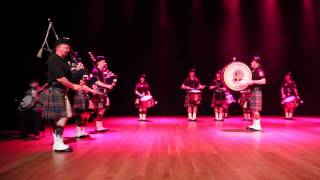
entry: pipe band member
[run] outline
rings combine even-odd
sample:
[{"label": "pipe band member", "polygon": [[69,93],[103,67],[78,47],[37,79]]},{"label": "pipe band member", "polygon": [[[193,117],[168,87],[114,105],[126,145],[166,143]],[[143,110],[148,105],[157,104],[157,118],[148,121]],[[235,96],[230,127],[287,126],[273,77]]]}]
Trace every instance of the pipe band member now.
[{"label": "pipe band member", "polygon": [[[282,105],[284,109],[285,115],[285,119],[289,119],[290,121],[293,117],[293,114],[296,107],[298,107],[300,102],[301,102],[297,88],[295,81],[293,81],[292,76],[292,75],[290,72],[285,75],[284,80],[281,87]],[[285,101],[288,97],[289,101]]]},{"label": "pipe band member", "polygon": [[76,113],[75,117],[76,125],[76,138],[82,138],[89,137],[85,130],[86,126],[86,125],[91,114],[89,107],[90,95],[89,93],[96,94],[98,94],[98,91],[96,91],[88,87],[87,83],[89,79],[89,77],[88,73],[84,67],[83,63],[81,62],[77,62],[76,70],[72,71],[73,79],[75,83],[79,83],[82,86],[83,90],[77,92],[74,97],[73,108],[75,113]]},{"label": "pipe band member", "polygon": [[212,100],[211,107],[214,108],[215,118],[215,120],[220,121],[224,120],[223,119],[224,114],[224,110],[227,109],[226,96],[226,89],[223,84],[222,82],[221,75],[221,71],[218,71],[215,76],[215,77],[214,81],[213,79],[209,87],[210,90],[213,90],[213,95]]},{"label": "pipe band member", "polygon": [[139,120],[144,121],[146,120],[147,113],[147,109],[148,107],[142,104],[141,99],[143,97],[147,96],[151,96],[150,88],[148,83],[146,81],[146,76],[147,75],[143,74],[139,77],[139,82],[136,84],[135,89],[135,93],[137,96],[136,101],[135,99],[135,104],[138,109],[139,113]]},{"label": "pipe band member", "polygon": [[186,92],[184,104],[184,108],[185,106],[187,108],[188,116],[189,121],[195,121],[197,117],[197,112],[198,108],[197,108],[201,103],[201,90],[205,88],[205,86],[201,84],[199,79],[196,76],[195,71],[197,71],[193,68],[191,69],[190,69],[188,74],[188,78],[186,78],[181,86],[182,89],[187,91]]},{"label": "pipe band member", "polygon": [[260,113],[262,110],[262,85],[266,84],[266,80],[264,72],[261,65],[261,58],[257,56],[254,56],[251,62],[252,74],[252,80],[248,82],[248,85],[250,85],[250,89],[251,93],[250,98],[250,103],[249,101],[250,106],[249,108],[251,112],[253,119],[253,124],[249,126],[248,127],[249,130],[257,131],[261,131],[262,130],[260,122]]},{"label": "pipe band member", "polygon": [[108,129],[104,128],[102,120],[103,120],[103,116],[107,106],[107,94],[108,90],[112,90],[115,85],[115,82],[110,85],[106,84],[105,78],[103,73],[107,66],[106,58],[103,56],[97,56],[97,58],[96,67],[93,68],[92,73],[93,77],[91,77],[92,89],[96,90],[100,92],[99,94],[95,94],[92,99],[97,116],[95,119],[96,121],[96,131],[98,132],[102,132],[107,130]]},{"label": "pipe band member", "polygon": [[77,91],[82,90],[81,86],[70,81],[71,77],[71,68],[67,62],[66,59],[70,51],[70,44],[69,40],[65,38],[60,38],[55,43],[55,52],[50,55],[47,61],[48,67],[48,80],[49,88],[44,101],[44,107],[43,118],[52,120],[54,144],[53,142],[53,151],[64,151],[71,152],[72,148],[68,145],[64,144],[63,139],[63,133],[64,127],[67,121],[72,115],[71,107],[70,102],[67,96],[68,89],[72,89]]},{"label": "pipe band member", "polygon": [[243,114],[243,120],[245,121],[252,120],[251,115],[250,106],[249,102],[250,104],[250,89],[246,89],[241,91],[240,92],[240,99],[239,97],[238,102],[242,108]]}]

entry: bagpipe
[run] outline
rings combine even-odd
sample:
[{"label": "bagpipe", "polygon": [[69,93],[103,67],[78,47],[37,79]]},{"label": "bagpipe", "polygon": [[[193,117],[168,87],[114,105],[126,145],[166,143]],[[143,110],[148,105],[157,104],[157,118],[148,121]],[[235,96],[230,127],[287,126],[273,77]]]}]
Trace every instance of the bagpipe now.
[{"label": "bagpipe", "polygon": [[[38,51],[36,56],[41,59],[42,59],[43,55],[43,52],[46,51],[50,53],[53,53],[53,49],[51,48],[50,47],[48,40],[51,31],[52,31],[56,41],[57,39],[58,41],[59,37],[53,25],[53,23],[49,17],[48,19],[48,26],[44,40],[41,47]],[[73,70],[77,68],[77,64],[80,62],[82,62],[82,60],[79,56],[78,52],[77,52],[72,49],[70,49],[70,51],[66,59],[71,68],[71,70]],[[70,40],[69,39],[71,38],[64,37],[62,38]]]},{"label": "bagpipe", "polygon": [[[110,70],[108,68],[104,68],[103,73],[104,80],[107,85],[112,85],[110,84],[117,83],[118,81],[118,75],[114,73]],[[94,56],[92,52],[88,52],[90,58],[92,62],[94,67],[96,68],[97,60],[95,56]]]}]

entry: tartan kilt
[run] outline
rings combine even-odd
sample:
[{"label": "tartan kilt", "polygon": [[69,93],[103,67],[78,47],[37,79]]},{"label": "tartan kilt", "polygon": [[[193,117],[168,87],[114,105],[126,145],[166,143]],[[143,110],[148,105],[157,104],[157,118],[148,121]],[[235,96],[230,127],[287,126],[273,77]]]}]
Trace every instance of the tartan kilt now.
[{"label": "tartan kilt", "polygon": [[89,98],[90,100],[88,93],[87,93],[84,91],[79,91],[79,93],[78,91],[74,97],[73,109],[79,112],[87,111],[89,106]]},{"label": "tartan kilt", "polygon": [[189,95],[191,94],[187,93],[185,96],[184,107],[197,106],[201,104],[201,102],[202,98],[200,94],[200,99],[198,101],[194,101],[190,100],[190,96]]},{"label": "tartan kilt", "polygon": [[94,105],[94,108],[97,109],[102,109],[106,107],[106,97],[107,99],[106,95],[102,95],[96,94],[97,95],[93,95],[92,101]]},{"label": "tartan kilt", "polygon": [[249,107],[251,111],[262,111],[262,92],[260,88],[254,88],[251,93],[249,104],[250,104],[250,107]]},{"label": "tartan kilt", "polygon": [[226,100],[222,100],[216,99],[214,95],[213,96],[211,104],[212,109],[213,108],[218,107],[223,107],[221,108],[227,109],[228,108],[228,104],[227,104]]},{"label": "tartan kilt", "polygon": [[[44,110],[42,116],[42,118],[47,119],[59,119],[64,117],[68,117],[71,116],[67,114],[67,105],[70,105],[70,103],[67,103],[68,99],[65,91],[61,89],[61,90],[51,88],[50,87],[46,93],[45,92],[44,99]],[[68,107],[68,109],[71,109],[71,107]]]}]

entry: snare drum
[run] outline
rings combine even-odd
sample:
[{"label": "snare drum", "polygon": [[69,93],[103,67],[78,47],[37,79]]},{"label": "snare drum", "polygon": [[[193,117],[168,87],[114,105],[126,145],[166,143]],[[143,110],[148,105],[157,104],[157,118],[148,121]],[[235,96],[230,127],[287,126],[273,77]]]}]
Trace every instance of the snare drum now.
[{"label": "snare drum", "polygon": [[28,95],[24,97],[21,102],[18,108],[20,111],[25,110],[32,109],[30,108],[34,107],[35,103],[35,98],[30,95]]},{"label": "snare drum", "polygon": [[189,93],[189,97],[190,101],[195,102],[202,100],[201,99],[201,91],[199,90],[191,90]]},{"label": "snare drum", "polygon": [[299,104],[299,100],[294,96],[290,96],[288,97],[283,100],[283,104],[288,108],[296,108]]},{"label": "snare drum", "polygon": [[145,95],[147,96],[142,96],[144,97],[140,98],[140,104],[141,108],[145,109],[148,108],[153,107],[155,105],[155,101],[151,95]]}]

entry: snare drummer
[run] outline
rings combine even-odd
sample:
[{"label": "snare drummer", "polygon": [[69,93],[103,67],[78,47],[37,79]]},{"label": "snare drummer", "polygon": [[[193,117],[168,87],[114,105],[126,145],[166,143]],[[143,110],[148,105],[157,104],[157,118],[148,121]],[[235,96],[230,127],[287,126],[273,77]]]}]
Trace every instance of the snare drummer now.
[{"label": "snare drummer", "polygon": [[222,121],[224,116],[224,110],[227,109],[226,96],[225,91],[226,93],[226,89],[223,85],[221,78],[221,71],[218,71],[215,76],[215,78],[211,83],[209,87],[209,90],[213,90],[213,95],[212,100],[211,107],[214,108],[215,118],[215,120],[220,121]]},{"label": "snare drummer", "polygon": [[[297,107],[300,100],[300,99],[296,85],[296,84],[292,79],[292,75],[290,72],[286,74],[284,78],[284,82],[283,82],[281,87],[282,103],[284,109],[285,115],[285,119],[292,119],[294,111],[295,108]],[[297,101],[291,102],[285,102],[285,99],[291,97],[293,97],[297,99]]]},{"label": "snare drummer", "polygon": [[141,98],[148,95],[151,96],[149,85],[146,81],[146,76],[145,74],[141,74],[139,78],[139,82],[136,84],[135,89],[135,93],[137,96],[136,101],[135,99],[135,104],[138,109],[139,113],[139,119],[140,121],[144,121],[146,120],[147,112],[147,107],[142,106],[141,103]]},{"label": "snare drummer", "polygon": [[260,111],[262,111],[262,85],[266,84],[266,80],[264,72],[262,69],[261,64],[261,58],[257,56],[254,56],[251,63],[252,73],[252,80],[247,82],[250,86],[251,94],[250,99],[250,103],[249,101],[250,106],[249,108],[251,112],[253,120],[253,124],[249,126],[248,127],[249,130],[257,131],[261,131],[262,130],[260,122]]},{"label": "snare drummer", "polygon": [[205,86],[203,85],[201,85],[200,80],[196,77],[195,72],[196,70],[193,68],[189,70],[188,78],[186,78],[181,87],[182,89],[186,90],[187,93],[186,93],[184,105],[187,109],[188,114],[188,118],[190,121],[194,121],[196,120],[197,112],[197,106],[200,105],[201,101],[201,96],[199,99],[195,100],[190,99],[191,91],[194,90],[201,90],[205,88]]}]

